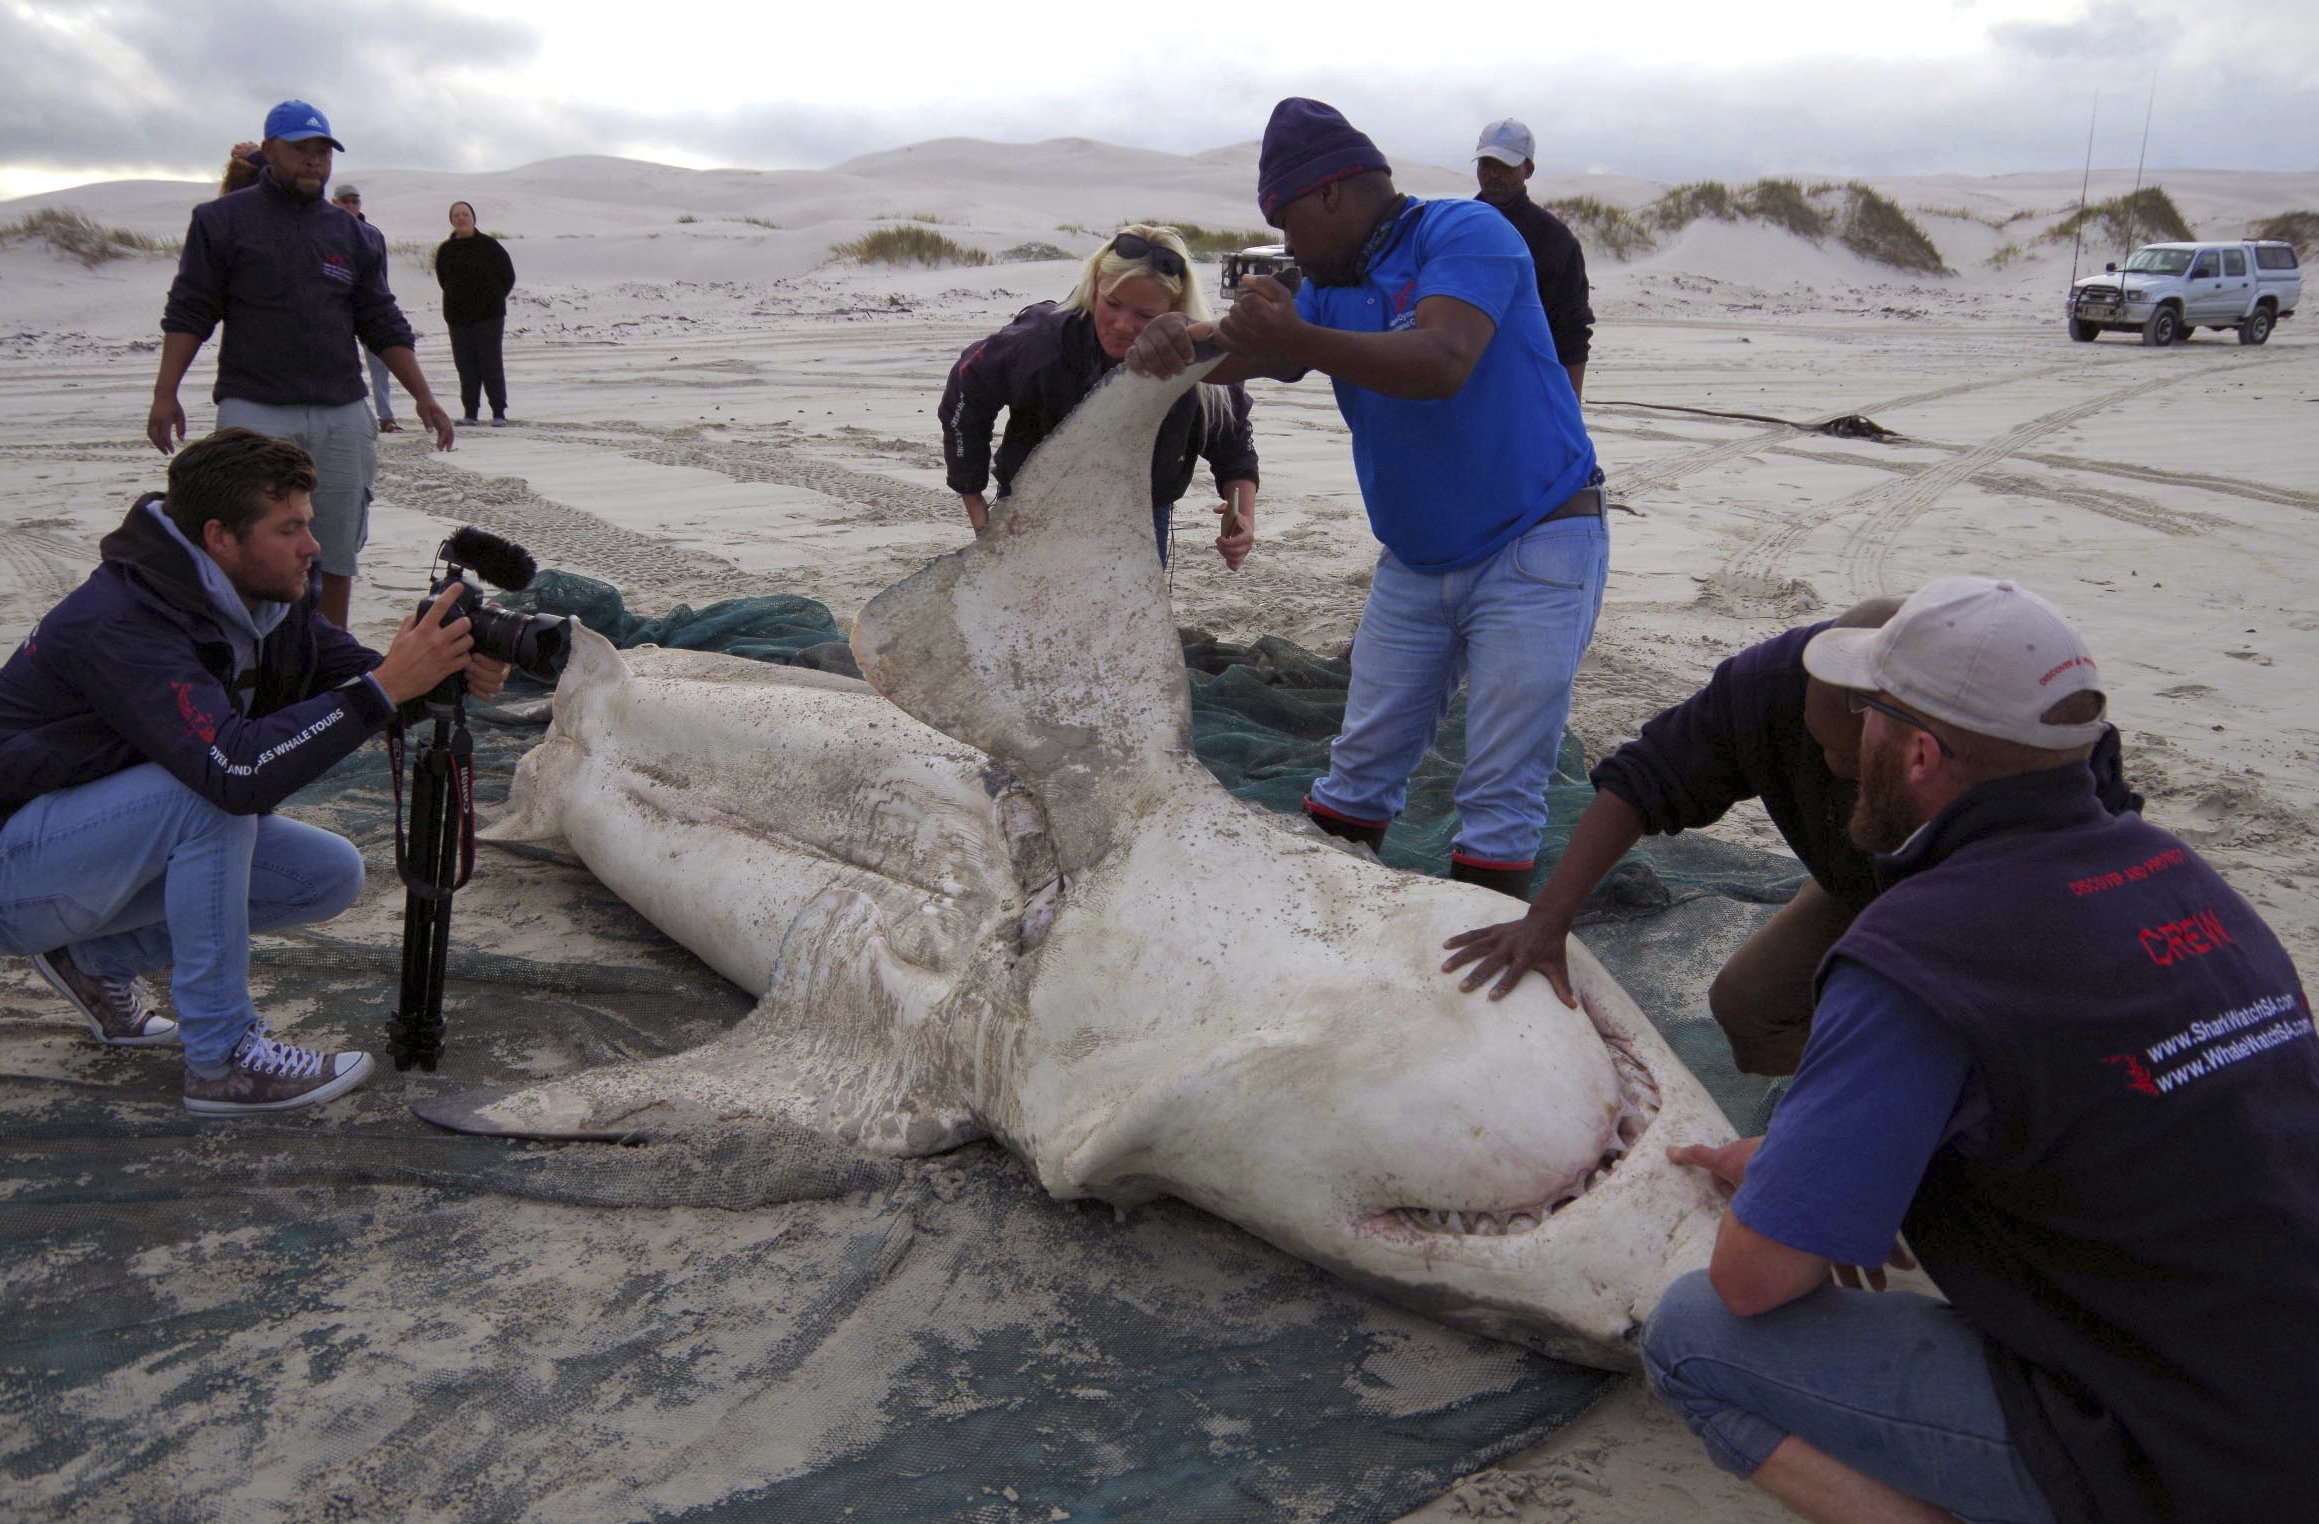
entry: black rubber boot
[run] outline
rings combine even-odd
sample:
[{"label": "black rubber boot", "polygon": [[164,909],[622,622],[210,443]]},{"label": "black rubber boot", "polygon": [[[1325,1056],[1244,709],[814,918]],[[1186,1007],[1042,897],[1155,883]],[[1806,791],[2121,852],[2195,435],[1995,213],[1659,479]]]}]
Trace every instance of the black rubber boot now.
[{"label": "black rubber boot", "polygon": [[1464,862],[1453,857],[1449,876],[1453,881],[1474,884],[1525,902],[1529,901],[1529,882],[1534,870],[1534,864],[1515,868],[1484,867]]},{"label": "black rubber boot", "polygon": [[1328,834],[1341,839],[1367,846],[1373,851],[1381,851],[1387,829],[1386,825],[1365,825],[1322,813],[1312,808],[1308,799],[1305,806],[1306,817]]}]

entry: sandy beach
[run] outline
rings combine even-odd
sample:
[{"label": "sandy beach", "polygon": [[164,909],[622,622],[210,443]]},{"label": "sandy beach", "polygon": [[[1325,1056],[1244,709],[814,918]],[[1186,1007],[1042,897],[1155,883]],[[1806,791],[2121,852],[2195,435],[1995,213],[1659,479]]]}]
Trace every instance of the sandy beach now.
[{"label": "sandy beach", "polygon": [[[2306,686],[2318,657],[2319,353],[2310,305],[2260,349],[2213,331],[2175,348],[2068,341],[2060,314],[2072,244],[2034,239],[2076,204],[2076,172],[1871,181],[1924,228],[1953,274],[1908,273],[1759,222],[1702,219],[1625,262],[1589,244],[1597,323],[1585,411],[1615,498],[1611,586],[1571,723],[1597,752],[1691,691],[1723,656],[1777,631],[1950,572],[2012,575],[2053,599],[2089,633],[2148,817],[2194,844],[2264,915],[2305,970],[2319,965],[2319,731]],[[356,632],[383,646],[451,527],[470,522],[522,542],[545,564],[614,582],[640,614],[752,593],[801,592],[848,621],[867,598],[970,534],[943,480],[934,404],[956,353],[1031,301],[1064,295],[1076,265],[1054,258],[938,268],[863,266],[833,257],[832,245],[912,221],[994,256],[1040,241],[1077,256],[1129,217],[1252,228],[1253,144],[1186,157],[1070,140],[1016,147],[954,139],[877,154],[822,172],[685,171],[617,159],[563,159],[487,175],[363,170],[369,215],[395,245],[395,281],[438,398],[457,400],[439,307],[424,261],[452,197],[471,199],[520,272],[506,337],[513,428],[465,431],[447,455],[413,431],[382,438],[373,530],[353,604]],[[93,566],[97,540],[164,471],[142,434],[171,259],[145,254],[86,267],[35,239],[0,249],[0,641],[10,645]],[[1252,386],[1264,476],[1255,553],[1233,574],[1210,552],[1207,502],[1181,503],[1170,589],[1179,624],[1333,650],[1350,637],[1374,561],[1342,424],[1324,381]],[[1772,1520],[1780,1510],[1710,1467],[1681,1426],[1630,1383],[1541,1448],[1466,1481],[1413,1519]],[[2201,236],[2235,237],[2263,218],[2319,205],[2319,176],[2168,170],[2151,171]],[[177,239],[202,185],[136,180],[0,203],[0,225],[48,205],[157,238]],[[1639,207],[1666,189],[1639,180],[1540,175],[1533,192]],[[181,394],[196,436],[209,428],[213,343]],[[0,970],[0,1005],[30,1009],[49,997],[20,962]],[[1469,194],[1463,173],[1419,167],[1399,179],[1420,195]],[[1717,828],[1732,840],[1779,851],[1765,817],[1750,809]],[[1816,425],[1848,414],[1870,418],[1887,438],[1832,437]],[[2089,245],[2074,257],[2087,270],[2118,251]],[[396,888],[374,878],[369,914]]]}]

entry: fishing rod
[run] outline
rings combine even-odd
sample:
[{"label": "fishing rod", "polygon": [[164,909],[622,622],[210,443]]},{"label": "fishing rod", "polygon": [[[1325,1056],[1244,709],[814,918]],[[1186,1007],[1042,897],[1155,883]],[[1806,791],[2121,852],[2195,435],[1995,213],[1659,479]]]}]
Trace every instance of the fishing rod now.
[{"label": "fishing rod", "polygon": [[2132,253],[2134,220],[2139,208],[2139,196],[2147,150],[2147,144],[2154,105],[2157,77],[2154,72],[2147,107],[2133,194],[2129,199],[2127,209],[2125,247],[2121,255],[2122,260]]},{"label": "fishing rod", "polygon": [[2080,250],[2082,245],[2085,213],[2090,185],[2090,171],[2094,145],[2095,123],[2098,118],[2099,91],[2097,87],[2089,119],[2088,142],[2085,162],[2084,177],[2081,181],[2081,197],[2075,224],[2071,279],[2071,288],[2073,292],[2078,275]]}]

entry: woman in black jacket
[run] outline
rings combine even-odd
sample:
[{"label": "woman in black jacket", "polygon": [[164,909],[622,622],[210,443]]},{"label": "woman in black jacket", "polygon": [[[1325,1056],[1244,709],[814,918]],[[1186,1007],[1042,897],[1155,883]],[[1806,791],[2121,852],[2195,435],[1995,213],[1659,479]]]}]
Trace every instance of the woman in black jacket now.
[{"label": "woman in black jacket", "polygon": [[[1007,411],[1007,425],[996,452],[995,475],[1000,499],[1031,452],[1123,356],[1146,325],[1162,311],[1183,311],[1199,322],[1209,317],[1182,238],[1173,228],[1132,223],[1086,259],[1076,289],[1066,300],[1029,306],[1002,330],[966,349],[952,371],[939,408],[948,481],[978,535],[988,524],[986,489],[994,473],[991,440],[997,413]],[[1154,531],[1162,561],[1166,559],[1173,504],[1189,488],[1201,456],[1211,465],[1223,520],[1215,545],[1229,569],[1237,570],[1253,545],[1258,465],[1243,387],[1199,385],[1172,408],[1159,430],[1152,464]]]},{"label": "woman in black jacket", "polygon": [[492,427],[505,427],[507,405],[502,350],[507,297],[516,282],[512,262],[499,241],[477,229],[475,213],[469,202],[457,201],[448,209],[452,233],[435,252],[434,270],[444,297],[444,314],[459,379],[465,424],[477,424],[480,397],[487,391],[493,414]]}]

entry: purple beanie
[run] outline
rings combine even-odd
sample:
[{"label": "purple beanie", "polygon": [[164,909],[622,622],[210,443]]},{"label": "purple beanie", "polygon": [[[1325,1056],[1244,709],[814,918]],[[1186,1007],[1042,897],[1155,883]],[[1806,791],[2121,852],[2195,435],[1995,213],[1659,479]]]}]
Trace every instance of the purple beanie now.
[{"label": "purple beanie", "polygon": [[1390,166],[1371,140],[1348,122],[1334,107],[1312,99],[1291,97],[1277,103],[1263,136],[1260,155],[1258,196],[1261,215],[1269,225],[1279,226],[1279,213],[1292,202],[1331,183],[1368,172],[1390,172]]}]

